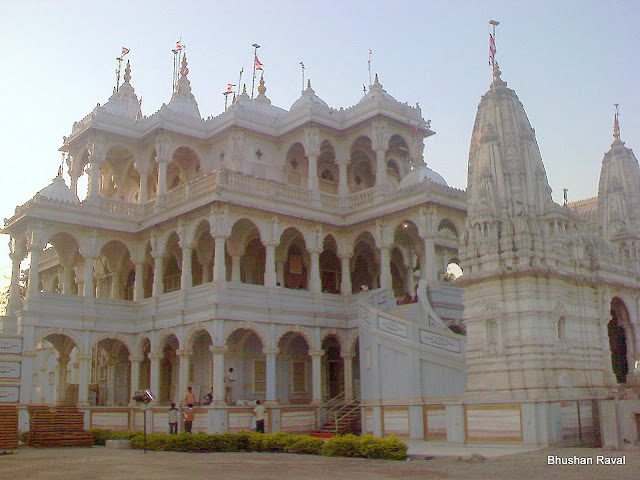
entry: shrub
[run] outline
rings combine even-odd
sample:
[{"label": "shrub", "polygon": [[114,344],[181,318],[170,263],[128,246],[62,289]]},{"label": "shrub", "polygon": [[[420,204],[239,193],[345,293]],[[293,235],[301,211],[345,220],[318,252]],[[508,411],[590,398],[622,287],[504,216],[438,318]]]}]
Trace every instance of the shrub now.
[{"label": "shrub", "polygon": [[292,453],[306,454],[321,455],[324,443],[323,439],[311,437],[305,436],[301,436],[299,438],[285,447],[285,452]]},{"label": "shrub", "polygon": [[89,432],[94,436],[94,445],[100,445],[105,446],[106,440],[119,439],[123,439],[127,440],[142,434],[142,431],[114,431],[106,429],[90,429]]},{"label": "shrub", "polygon": [[328,456],[355,457],[359,457],[363,456],[362,445],[360,438],[352,434],[348,434],[348,435],[333,437],[326,442],[322,448],[322,454]]},{"label": "shrub", "polygon": [[256,443],[260,444],[260,450],[272,452],[285,452],[287,447],[295,443],[301,436],[292,435],[283,432],[279,432],[275,434],[255,434],[256,438]]},{"label": "shrub", "polygon": [[397,460],[404,460],[406,457],[407,445],[400,441],[393,435],[386,438],[378,438],[371,435],[366,435],[361,438],[362,452],[366,458],[375,458]]},{"label": "shrub", "polygon": [[[161,451],[166,450],[166,445],[169,440],[175,436],[164,433],[158,434],[148,434],[146,437],[146,441],[147,443],[146,448],[149,450]],[[144,447],[144,437],[141,433],[140,435],[136,436],[131,439],[131,444],[132,448],[136,448],[141,449]]]}]

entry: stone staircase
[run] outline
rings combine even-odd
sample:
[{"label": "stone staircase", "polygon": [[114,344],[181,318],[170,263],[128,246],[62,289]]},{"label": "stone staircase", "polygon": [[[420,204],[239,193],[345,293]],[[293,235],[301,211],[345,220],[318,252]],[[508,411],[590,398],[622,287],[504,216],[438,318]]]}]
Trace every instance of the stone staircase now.
[{"label": "stone staircase", "polygon": [[354,399],[350,401],[336,403],[324,413],[322,425],[316,431],[316,433],[328,435],[339,435],[349,433],[360,434],[361,430],[361,408],[359,399]]}]

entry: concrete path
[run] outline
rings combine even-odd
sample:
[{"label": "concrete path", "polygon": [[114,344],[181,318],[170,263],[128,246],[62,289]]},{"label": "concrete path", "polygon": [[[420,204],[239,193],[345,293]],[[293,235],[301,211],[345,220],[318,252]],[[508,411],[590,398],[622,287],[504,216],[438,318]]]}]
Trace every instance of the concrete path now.
[{"label": "concrete path", "polygon": [[401,440],[408,445],[408,456],[413,457],[469,457],[475,454],[480,455],[486,458],[494,458],[509,455],[534,451],[542,449],[544,447],[532,446],[510,445],[506,444],[500,445],[489,445],[485,444],[479,445],[455,445],[444,442],[430,441],[408,440]]},{"label": "concrete path", "polygon": [[[137,450],[122,450],[97,447],[82,449],[36,449],[22,446],[15,454],[0,456],[0,480],[231,480],[388,480],[392,479],[415,480],[445,479],[450,480],[574,480],[640,479],[640,450],[621,452],[582,448],[546,449],[492,458],[477,457],[467,460],[450,457],[429,460],[395,461],[340,458],[287,454],[249,453],[212,453],[144,452]],[[548,455],[564,458],[592,459],[592,465],[548,465]],[[596,456],[624,458],[625,465],[596,465]]]}]

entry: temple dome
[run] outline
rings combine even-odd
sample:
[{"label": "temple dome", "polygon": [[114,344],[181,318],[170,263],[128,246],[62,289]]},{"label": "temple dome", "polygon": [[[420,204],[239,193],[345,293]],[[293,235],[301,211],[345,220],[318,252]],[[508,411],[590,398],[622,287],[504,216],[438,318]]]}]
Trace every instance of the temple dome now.
[{"label": "temple dome", "polygon": [[136,119],[140,111],[140,106],[139,101],[134,89],[130,84],[131,76],[131,70],[129,61],[127,61],[124,78],[124,82],[117,91],[114,87],[114,93],[103,107],[104,111],[117,116],[131,119],[132,120]]},{"label": "temple dome", "polygon": [[398,188],[403,189],[421,183],[426,179],[432,182],[446,186],[449,186],[442,176],[428,167],[423,163],[415,168],[400,181]]},{"label": "temple dome", "polygon": [[78,197],[68,188],[61,174],[58,174],[47,187],[38,192],[36,196],[50,200],[67,203],[76,204],[80,204]]},{"label": "temple dome", "polygon": [[293,103],[289,111],[293,111],[305,109],[310,110],[320,109],[328,111],[330,108],[323,100],[316,95],[314,90],[312,89],[310,81],[309,81],[306,89],[302,92],[302,96]]}]

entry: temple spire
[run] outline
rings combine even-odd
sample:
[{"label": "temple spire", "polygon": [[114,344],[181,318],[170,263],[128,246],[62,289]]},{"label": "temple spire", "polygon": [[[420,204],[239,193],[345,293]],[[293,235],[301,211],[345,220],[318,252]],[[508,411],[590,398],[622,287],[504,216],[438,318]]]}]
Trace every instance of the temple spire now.
[{"label": "temple spire", "polygon": [[613,136],[615,140],[620,140],[619,116],[619,109],[618,111],[619,104],[614,104],[615,110],[614,117]]}]

